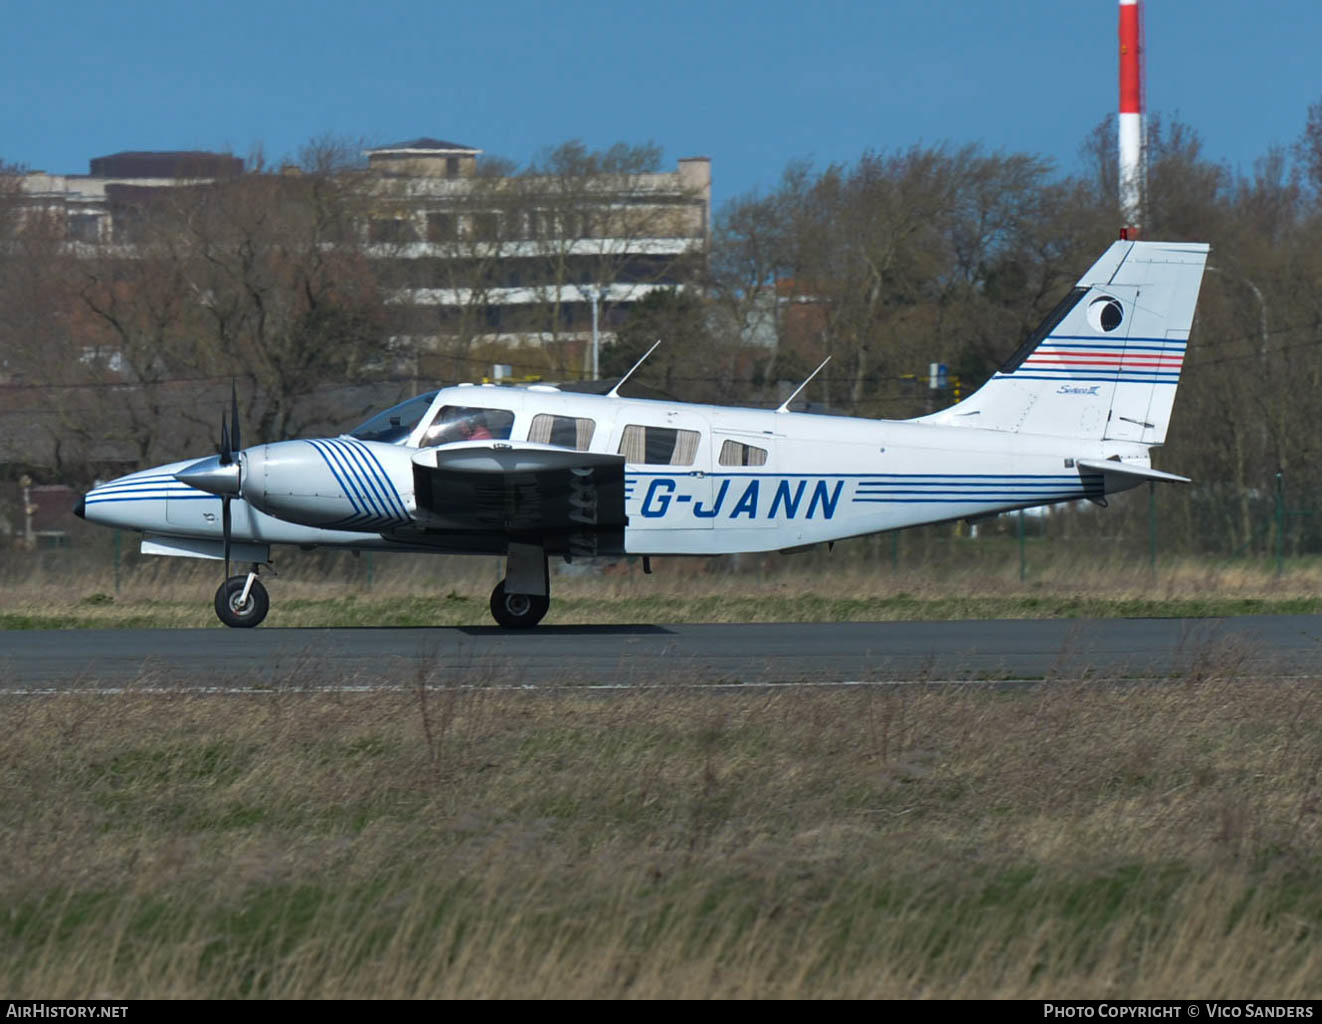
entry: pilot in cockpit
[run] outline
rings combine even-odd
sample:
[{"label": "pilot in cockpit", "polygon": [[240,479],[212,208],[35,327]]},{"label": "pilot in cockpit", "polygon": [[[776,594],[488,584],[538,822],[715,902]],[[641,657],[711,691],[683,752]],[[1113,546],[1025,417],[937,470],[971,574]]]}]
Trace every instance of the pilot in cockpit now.
[{"label": "pilot in cockpit", "polygon": [[475,412],[470,415],[466,416],[459,421],[458,428],[461,439],[471,441],[492,439],[493,435],[488,428],[484,414],[480,412]]},{"label": "pilot in cockpit", "polygon": [[419,444],[422,448],[464,441],[474,441],[507,439],[510,435],[514,417],[512,412],[503,410],[453,406],[447,406],[439,410],[433,423],[425,432]]}]

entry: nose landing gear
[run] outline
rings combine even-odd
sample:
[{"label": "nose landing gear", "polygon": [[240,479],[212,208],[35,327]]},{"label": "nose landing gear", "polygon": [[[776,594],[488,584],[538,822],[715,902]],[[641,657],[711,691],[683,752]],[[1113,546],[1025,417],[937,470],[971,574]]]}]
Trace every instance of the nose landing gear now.
[{"label": "nose landing gear", "polygon": [[248,574],[232,576],[225,580],[218,589],[215,596],[215,609],[218,616],[225,625],[235,628],[251,628],[263,621],[269,610],[269,596],[265,588],[258,579],[256,564]]}]

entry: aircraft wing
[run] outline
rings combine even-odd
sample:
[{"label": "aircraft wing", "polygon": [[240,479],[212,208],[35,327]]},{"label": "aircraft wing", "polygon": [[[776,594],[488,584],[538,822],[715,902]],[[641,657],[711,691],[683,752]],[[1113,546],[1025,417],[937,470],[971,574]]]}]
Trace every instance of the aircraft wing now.
[{"label": "aircraft wing", "polygon": [[500,534],[515,540],[540,542],[548,551],[586,556],[623,553],[624,511],[624,456],[596,454],[540,445],[482,442],[420,450],[412,459],[419,525],[435,529]]}]

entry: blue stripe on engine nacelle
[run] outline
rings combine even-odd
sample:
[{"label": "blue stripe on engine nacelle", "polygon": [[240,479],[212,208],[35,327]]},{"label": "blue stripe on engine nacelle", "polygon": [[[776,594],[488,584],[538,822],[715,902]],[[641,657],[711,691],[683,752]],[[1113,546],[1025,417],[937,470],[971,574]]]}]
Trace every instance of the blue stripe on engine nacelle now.
[{"label": "blue stripe on engine nacelle", "polygon": [[345,482],[330,455],[322,446],[321,442],[311,440],[306,442],[313,447],[321,457],[332,474],[344,495],[349,502],[355,513],[361,513],[362,509],[355,497],[355,492]]},{"label": "blue stripe on engine nacelle", "polygon": [[375,466],[380,475],[388,496],[392,501],[398,516],[407,522],[410,518],[407,508],[385,469],[371,448],[359,441],[352,442],[362,450]]},{"label": "blue stripe on engine nacelle", "polygon": [[343,441],[330,442],[342,451],[347,462],[351,464],[355,474],[377,513],[379,518],[393,521],[395,517],[384,492],[381,479],[376,475],[357,446]]},{"label": "blue stripe on engine nacelle", "polygon": [[335,526],[380,526],[385,527],[405,525],[411,521],[406,509],[384,470],[370,449],[356,440],[342,439],[320,439],[309,442],[320,455],[353,509],[353,514],[335,522]]}]

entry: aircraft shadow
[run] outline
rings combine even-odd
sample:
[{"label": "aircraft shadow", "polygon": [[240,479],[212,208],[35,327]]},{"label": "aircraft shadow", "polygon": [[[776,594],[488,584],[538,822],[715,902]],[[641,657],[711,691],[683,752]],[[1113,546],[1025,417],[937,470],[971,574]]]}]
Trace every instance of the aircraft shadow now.
[{"label": "aircraft shadow", "polygon": [[660,626],[647,624],[583,625],[538,626],[527,630],[509,630],[494,624],[490,626],[451,626],[429,625],[393,626],[375,625],[347,626],[267,626],[260,632],[269,634],[291,632],[307,632],[324,631],[353,633],[357,632],[436,633],[440,631],[450,631],[476,636],[486,636],[589,635],[672,635],[674,631]]},{"label": "aircraft shadow", "polygon": [[474,626],[444,627],[467,635],[488,637],[521,635],[532,637],[543,635],[673,635],[674,631],[660,626],[648,624],[616,624],[614,625],[564,625],[538,626],[528,630],[508,630],[498,626]]}]

